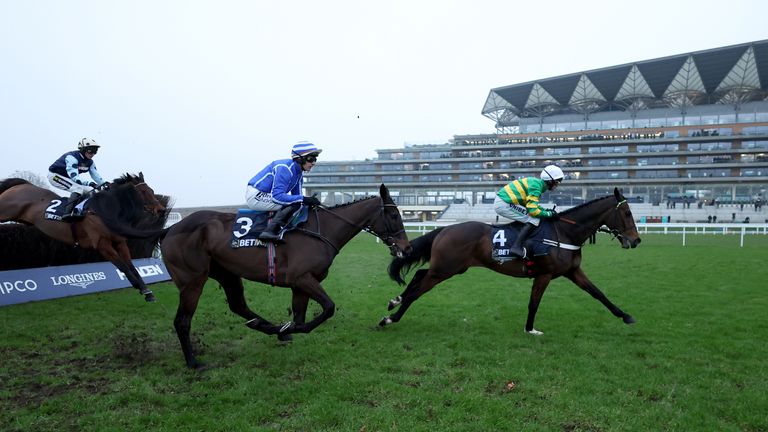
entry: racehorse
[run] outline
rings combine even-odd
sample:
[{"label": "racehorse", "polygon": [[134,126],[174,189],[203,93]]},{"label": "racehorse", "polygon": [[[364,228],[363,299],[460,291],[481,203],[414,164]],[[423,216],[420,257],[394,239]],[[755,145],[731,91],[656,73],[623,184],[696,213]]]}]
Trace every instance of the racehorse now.
[{"label": "racehorse", "polygon": [[[328,270],[341,248],[363,229],[380,238],[394,254],[401,256],[410,249],[400,214],[386,187],[382,183],[379,196],[373,196],[328,208],[320,206],[309,211],[307,222],[284,235],[285,243],[272,247],[231,248],[231,242],[236,215],[211,211],[198,211],[172,226],[161,244],[162,255],[172,279],[180,291],[180,299],[174,324],[188,368],[200,367],[193,353],[190,338],[191,321],[206,281],[209,277],[219,282],[225,292],[230,310],[245,319],[247,327],[288,341],[293,333],[308,333],[332,316],[336,306],[320,284],[328,276]],[[242,278],[292,289],[293,321],[282,325],[275,325],[253,312],[246,303]],[[305,321],[309,298],[322,306],[322,312],[308,322]],[[269,268],[273,262],[274,272]]]},{"label": "racehorse", "polygon": [[[56,240],[44,234],[34,226],[18,223],[0,224],[0,272],[11,270],[92,263],[104,261],[102,256],[96,249],[85,249]],[[135,259],[152,257],[158,246],[159,236],[147,238],[127,238],[127,243],[131,257]],[[161,212],[158,216],[144,211],[141,216],[143,221],[138,223],[136,227],[143,230],[159,230],[163,228],[167,221],[168,212]],[[156,195],[159,202],[166,208],[170,207],[170,197],[166,195]]]},{"label": "racehorse", "polygon": [[629,205],[616,187],[613,195],[599,198],[562,212],[556,221],[542,221],[542,225],[552,223],[556,239],[545,242],[554,245],[547,255],[532,257],[528,260],[513,260],[502,263],[492,258],[492,225],[476,222],[466,222],[439,228],[411,241],[412,251],[408,256],[393,258],[388,270],[390,277],[401,285],[405,284],[404,278],[412,267],[429,262],[429,268],[418,270],[401,295],[389,301],[388,307],[390,311],[400,305],[395,313],[382,319],[378,325],[383,326],[399,321],[414,301],[439,283],[457,274],[462,274],[470,267],[485,267],[500,273],[515,277],[533,277],[533,283],[528,308],[528,315],[524,330],[530,334],[540,335],[544,334],[534,328],[534,319],[542,297],[550,281],[563,275],[599,301],[626,324],[633,324],[635,320],[611,302],[588,278],[580,266],[582,257],[580,246],[605,224],[624,249],[637,247],[640,240]]},{"label": "racehorse", "polygon": [[147,230],[140,227],[148,222],[144,212],[150,212],[158,218],[166,217],[167,209],[159,202],[152,189],[144,180],[142,172],[137,176],[126,174],[115,180],[108,186],[93,194],[89,200],[88,206],[82,219],[69,222],[47,219],[45,215],[47,209],[54,209],[63,203],[59,196],[50,190],[36,186],[26,180],[18,178],[10,178],[0,181],[0,222],[13,221],[32,225],[51,238],[86,249],[94,249],[124,273],[134,288],[144,295],[146,301],[156,301],[152,291],[146,286],[138,272],[132,264],[130,252],[126,242],[126,238],[147,238],[161,235],[162,229]]}]

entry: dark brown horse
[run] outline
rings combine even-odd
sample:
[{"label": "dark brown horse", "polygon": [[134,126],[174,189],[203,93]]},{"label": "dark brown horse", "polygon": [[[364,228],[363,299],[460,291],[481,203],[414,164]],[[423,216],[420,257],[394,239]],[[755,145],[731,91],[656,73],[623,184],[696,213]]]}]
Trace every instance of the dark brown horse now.
[{"label": "dark brown horse", "polygon": [[401,285],[405,284],[403,278],[412,267],[429,262],[429,269],[418,270],[402,294],[389,302],[388,310],[400,306],[395,313],[382,319],[378,325],[382,326],[399,321],[414,301],[439,283],[457,274],[463,273],[470,267],[485,267],[500,273],[515,277],[534,277],[528,308],[528,316],[524,330],[531,334],[543,334],[534,328],[534,319],[542,297],[551,279],[564,276],[602,303],[616,316],[628,324],[635,323],[634,319],[616,306],[591,282],[581,268],[581,246],[591,235],[605,225],[615,237],[619,239],[623,248],[634,248],[641,242],[629,205],[617,188],[614,195],[600,198],[562,212],[558,221],[542,221],[542,225],[552,223],[554,227],[554,238],[544,243],[555,244],[547,255],[531,257],[531,265],[524,261],[514,260],[501,263],[492,258],[491,248],[492,225],[476,222],[467,222],[439,228],[411,241],[412,251],[407,257],[396,257],[391,263],[389,269],[390,277]]},{"label": "dark brown horse", "polygon": [[165,217],[166,208],[159,202],[152,189],[144,180],[143,173],[137,176],[126,174],[115,180],[107,187],[93,195],[83,218],[72,222],[47,219],[45,215],[46,208],[60,205],[62,201],[58,195],[50,190],[36,186],[23,179],[17,178],[9,178],[0,182],[0,222],[12,221],[33,225],[46,235],[62,242],[88,249],[95,249],[107,260],[114,264],[145,297],[146,301],[155,301],[154,296],[145,284],[132,263],[129,249],[126,243],[126,238],[146,238],[160,235],[161,230],[148,230],[140,228],[146,221],[145,212],[149,211],[157,217]]},{"label": "dark brown horse", "polygon": [[[236,215],[211,211],[197,211],[171,227],[161,246],[162,254],[168,270],[180,292],[180,300],[174,324],[188,368],[200,367],[193,353],[190,338],[191,322],[205,283],[209,277],[219,282],[225,292],[230,310],[245,319],[248,327],[287,341],[292,333],[308,333],[332,316],[336,306],[321,285],[335,257],[343,246],[363,230],[373,233],[389,246],[392,253],[401,256],[410,249],[400,214],[386,187],[381,184],[380,195],[329,208],[318,207],[311,211],[307,222],[284,236],[285,243],[274,247],[274,279],[270,282],[269,253],[268,248],[258,247],[232,249],[231,242]],[[275,325],[253,312],[246,303],[242,278],[290,288],[292,292],[293,321],[283,325]],[[308,322],[305,321],[309,298],[322,306],[322,312]]]}]

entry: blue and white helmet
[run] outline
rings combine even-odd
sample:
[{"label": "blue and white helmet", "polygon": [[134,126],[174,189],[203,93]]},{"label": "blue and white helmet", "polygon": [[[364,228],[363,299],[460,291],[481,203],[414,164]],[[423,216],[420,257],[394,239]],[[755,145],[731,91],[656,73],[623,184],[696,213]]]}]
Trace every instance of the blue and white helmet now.
[{"label": "blue and white helmet", "polygon": [[300,141],[293,145],[290,157],[294,159],[312,155],[317,156],[323,151],[314,144],[308,141]]}]

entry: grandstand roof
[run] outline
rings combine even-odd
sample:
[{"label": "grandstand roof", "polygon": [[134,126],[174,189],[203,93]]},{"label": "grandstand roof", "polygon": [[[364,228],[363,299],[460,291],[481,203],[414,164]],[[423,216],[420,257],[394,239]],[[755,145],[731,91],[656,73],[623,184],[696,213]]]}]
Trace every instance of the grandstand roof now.
[{"label": "grandstand roof", "polygon": [[620,110],[635,112],[648,108],[679,107],[683,109],[687,106],[707,104],[738,104],[751,101],[768,100],[768,40],[759,41],[654,59],[576,73],[491,89],[481,113],[496,121],[498,126],[518,124],[520,118],[541,117],[558,114],[588,113],[611,110]]}]

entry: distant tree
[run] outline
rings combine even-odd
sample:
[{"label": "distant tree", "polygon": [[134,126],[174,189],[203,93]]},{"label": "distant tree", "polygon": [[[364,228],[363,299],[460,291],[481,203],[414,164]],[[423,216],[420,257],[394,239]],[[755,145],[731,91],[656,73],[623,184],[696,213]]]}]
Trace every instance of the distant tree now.
[{"label": "distant tree", "polygon": [[26,180],[35,185],[47,189],[51,189],[50,185],[46,177],[40,175],[29,171],[15,171],[7,177],[20,178]]}]

